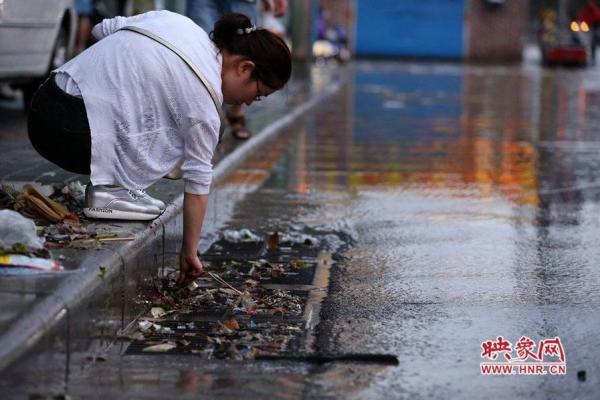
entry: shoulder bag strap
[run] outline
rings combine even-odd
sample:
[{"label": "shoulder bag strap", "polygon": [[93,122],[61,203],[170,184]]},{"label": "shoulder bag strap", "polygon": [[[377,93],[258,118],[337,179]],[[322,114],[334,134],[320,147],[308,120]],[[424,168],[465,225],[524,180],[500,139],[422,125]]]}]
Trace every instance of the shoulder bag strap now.
[{"label": "shoulder bag strap", "polygon": [[126,30],[138,33],[147,37],[163,45],[171,50],[181,58],[199,79],[208,91],[212,99],[220,118],[219,142],[220,142],[225,128],[226,122],[225,114],[215,91],[208,81],[193,62],[180,50],[169,42],[147,30],[133,26],[124,26],[118,30]]}]

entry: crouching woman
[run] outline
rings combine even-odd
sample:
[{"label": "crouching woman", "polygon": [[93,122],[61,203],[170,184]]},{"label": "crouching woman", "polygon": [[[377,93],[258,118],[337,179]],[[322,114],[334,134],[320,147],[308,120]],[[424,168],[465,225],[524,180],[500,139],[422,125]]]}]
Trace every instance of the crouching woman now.
[{"label": "crouching woman", "polygon": [[90,218],[149,220],[155,218],[165,210],[165,203],[146,194],[145,189],[169,173],[183,160],[181,166],[184,182],[184,228],[181,254],[179,284],[198,275],[204,270],[197,253],[212,175],[212,157],[219,139],[222,122],[221,104],[248,105],[282,88],[291,76],[291,54],[285,43],[269,31],[255,28],[246,16],[239,14],[227,14],[217,22],[210,36],[186,17],[166,11],[155,11],[132,17],[119,17],[105,20],[93,28],[93,35],[100,41],[56,70],[34,95],[28,119],[29,137],[34,147],[42,156],[68,171],[90,175],[90,183],[87,187],[84,212]]}]

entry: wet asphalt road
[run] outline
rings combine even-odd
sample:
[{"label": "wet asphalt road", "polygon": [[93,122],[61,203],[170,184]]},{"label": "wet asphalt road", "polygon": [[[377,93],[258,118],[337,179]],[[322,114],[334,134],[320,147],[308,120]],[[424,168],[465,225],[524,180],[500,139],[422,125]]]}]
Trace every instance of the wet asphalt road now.
[{"label": "wet asphalt road", "polygon": [[[337,354],[357,353],[396,354],[401,362],[398,367],[339,364],[326,367],[315,375],[316,394],[360,398],[595,398],[600,387],[598,349],[600,283],[599,256],[600,135],[600,75],[597,70],[541,70],[537,66],[509,67],[473,67],[453,65],[391,64],[358,64],[350,84],[305,121],[295,136],[280,139],[284,155],[260,189],[241,202],[230,225],[273,228],[291,221],[300,226],[333,226],[354,234],[355,243],[335,269],[321,327],[320,351]],[[541,340],[559,337],[565,353],[566,375],[551,375],[547,366],[545,376],[482,376],[479,363],[493,360],[482,357],[482,343],[500,336],[515,345],[523,335],[534,340],[536,354]],[[543,362],[561,361],[558,357],[545,355]],[[264,156],[247,170],[261,167]]]},{"label": "wet asphalt road", "polygon": [[[337,363],[313,369],[303,365],[253,366],[244,373],[218,373],[228,366],[201,367],[182,359],[152,365],[124,360],[117,366],[100,365],[70,382],[70,393],[91,394],[106,386],[126,397],[128,389],[144,386],[149,393],[179,396],[238,396],[245,391],[260,399],[267,393],[274,398],[477,398],[592,399],[600,389],[598,333],[600,329],[600,242],[600,70],[542,70],[536,66],[498,67],[404,63],[362,63],[355,65],[349,84],[236,171],[214,194],[238,200],[232,210],[208,210],[207,223],[216,215],[231,215],[227,227],[252,227],[255,231],[286,230],[341,230],[354,237],[353,245],[333,270],[330,294],[324,305],[318,350],[336,354],[365,353],[398,355],[399,367],[370,364]],[[502,336],[513,344],[523,335],[536,341],[560,337],[566,356],[566,376],[481,376],[482,343]]]}]

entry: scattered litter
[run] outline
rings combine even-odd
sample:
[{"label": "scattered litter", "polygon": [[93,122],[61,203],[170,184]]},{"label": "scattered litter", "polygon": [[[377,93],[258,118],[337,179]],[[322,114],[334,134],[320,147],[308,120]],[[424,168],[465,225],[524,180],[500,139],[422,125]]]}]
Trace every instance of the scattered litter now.
[{"label": "scattered litter", "polygon": [[113,232],[96,232],[94,236],[95,236],[95,238],[99,240],[106,239],[116,238],[118,235],[117,233]]},{"label": "scattered litter", "polygon": [[51,272],[57,272],[62,270],[61,264],[57,261],[50,259],[41,258],[37,257],[32,257],[21,255],[10,254],[8,255],[0,255],[0,265],[11,267],[18,267],[29,268],[42,271]]},{"label": "scattered litter", "polygon": [[231,318],[231,319],[224,321],[219,321],[218,323],[221,329],[227,332],[224,333],[230,333],[234,331],[236,331],[240,329],[240,327],[236,319],[235,318]]},{"label": "scattered litter", "polygon": [[67,245],[73,241],[91,239],[91,236],[86,226],[78,219],[66,219],[58,223],[50,225],[44,228],[43,233],[47,241],[53,243]]},{"label": "scattered litter", "polygon": [[167,327],[154,323],[150,321],[143,320],[138,323],[138,325],[141,331],[145,333],[149,332],[160,333],[170,333],[172,332],[171,328]]},{"label": "scattered litter", "polygon": [[120,339],[131,340],[136,340],[141,341],[145,339],[145,337],[143,333],[139,331],[137,331],[127,335],[121,334],[119,336]]},{"label": "scattered litter", "polygon": [[140,321],[138,324],[139,327],[142,332],[146,332],[147,331],[151,328],[153,324],[151,322],[147,321]]},{"label": "scattered litter", "polygon": [[291,262],[291,265],[292,269],[297,270],[306,270],[310,268],[310,267],[309,263],[304,260],[295,260]]},{"label": "scattered litter", "polygon": [[226,230],[223,232],[223,236],[226,241],[234,243],[245,242],[260,242],[263,240],[248,229],[244,228],[238,231],[234,230]]},{"label": "scattered litter", "polygon": [[144,352],[166,352],[178,346],[175,343],[171,342],[165,342],[167,343],[163,343],[155,345],[150,346],[143,349]]},{"label": "scattered litter", "polygon": [[296,326],[291,326],[289,325],[284,327],[284,330],[291,331],[298,331],[302,330],[300,328]]},{"label": "scattered litter", "polygon": [[20,244],[32,249],[42,249],[45,241],[37,235],[36,227],[33,221],[12,210],[0,210],[0,248],[9,248],[16,244]]},{"label": "scattered litter", "polygon": [[279,245],[279,233],[276,231],[269,236],[268,245],[268,249],[272,251],[276,251],[278,249]]},{"label": "scattered litter", "polygon": [[271,277],[275,279],[285,276],[286,273],[282,265],[277,264],[272,267],[271,273]]},{"label": "scattered litter", "polygon": [[319,240],[316,237],[301,233],[295,232],[289,232],[282,235],[279,242],[283,244],[303,244],[309,246],[316,246],[319,244]]},{"label": "scattered litter", "polygon": [[166,311],[161,307],[152,307],[151,310],[151,315],[155,318],[159,318],[165,315],[166,313]]},{"label": "scattered litter", "polygon": [[246,312],[251,311],[255,311],[257,307],[257,305],[252,295],[249,291],[245,291],[239,298],[238,300],[238,304],[246,310]]},{"label": "scattered litter", "polygon": [[86,186],[79,181],[72,181],[63,187],[60,191],[63,195],[70,196],[76,200],[80,202],[84,202]]}]

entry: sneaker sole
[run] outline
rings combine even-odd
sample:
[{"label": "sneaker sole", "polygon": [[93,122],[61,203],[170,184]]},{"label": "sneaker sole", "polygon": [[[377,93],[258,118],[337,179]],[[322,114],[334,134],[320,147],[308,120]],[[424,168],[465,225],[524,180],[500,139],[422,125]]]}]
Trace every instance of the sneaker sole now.
[{"label": "sneaker sole", "polygon": [[89,218],[98,219],[105,219],[126,220],[145,221],[152,220],[158,217],[159,215],[152,214],[148,214],[132,212],[115,210],[107,208],[98,208],[93,207],[89,208],[84,208],[83,211],[85,216]]}]

